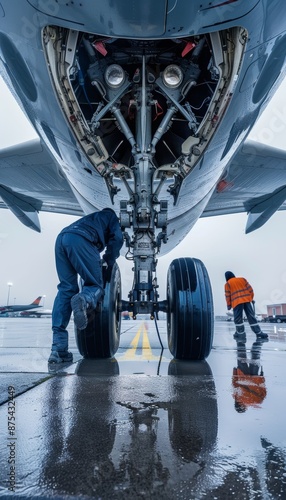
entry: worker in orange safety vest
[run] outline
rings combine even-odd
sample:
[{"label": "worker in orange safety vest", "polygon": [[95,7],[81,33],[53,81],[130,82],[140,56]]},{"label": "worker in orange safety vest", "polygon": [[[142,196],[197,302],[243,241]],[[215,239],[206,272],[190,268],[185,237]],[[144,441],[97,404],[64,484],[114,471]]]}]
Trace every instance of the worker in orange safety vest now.
[{"label": "worker in orange safety vest", "polygon": [[262,332],[260,326],[258,325],[253,306],[254,300],[254,294],[253,289],[246,279],[242,277],[236,277],[230,270],[225,273],[226,284],[225,282],[225,295],[228,311],[233,307],[234,321],[236,327],[236,331],[233,337],[237,339],[245,337],[245,329],[243,321],[243,312],[245,312],[247,319],[252,330],[256,335],[258,339],[268,340],[268,335]]}]

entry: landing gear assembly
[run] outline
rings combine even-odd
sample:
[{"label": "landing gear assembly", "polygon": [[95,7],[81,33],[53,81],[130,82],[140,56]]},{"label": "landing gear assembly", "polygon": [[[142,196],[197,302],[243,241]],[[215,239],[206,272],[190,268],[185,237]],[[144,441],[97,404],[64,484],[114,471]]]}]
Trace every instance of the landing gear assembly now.
[{"label": "landing gear assembly", "polygon": [[[127,300],[121,300],[121,283],[119,269],[115,266],[110,281],[106,283],[104,300],[101,311],[91,315],[89,323],[85,331],[76,334],[79,351],[85,357],[112,357],[119,345],[121,311],[127,310],[132,313],[134,320],[139,314],[149,315],[151,319],[157,318],[159,311],[167,313],[167,328],[169,348],[175,358],[187,360],[203,360],[208,356],[212,346],[213,332],[213,309],[211,288],[207,271],[200,260],[188,258],[176,259],[171,264],[168,272],[166,300],[159,301],[156,272],[157,256],[161,248],[168,240],[168,212],[177,202],[181,186],[198,151],[194,148],[200,140],[192,135],[182,145],[183,154],[170,165],[173,184],[167,183],[169,173],[167,166],[165,171],[158,168],[158,144],[172,126],[175,115],[181,113],[188,124],[189,130],[194,130],[194,118],[192,113],[180,105],[181,70],[176,66],[168,67],[168,80],[164,83],[164,73],[156,79],[154,74],[148,70],[148,58],[143,51],[138,58],[140,64],[131,81],[127,80],[124,72],[112,66],[108,75],[122,75],[122,80],[118,89],[112,82],[108,81],[105,99],[109,102],[92,117],[92,130],[94,134],[100,129],[103,118],[108,114],[126,142],[125,149],[129,156],[128,164],[106,161],[102,170],[112,203],[119,192],[118,184],[125,187],[126,199],[120,199],[120,221],[127,249],[126,258],[132,260],[134,277],[133,284]],[[154,116],[154,108],[158,110],[157,102],[154,98],[154,90],[165,97],[165,113],[157,127],[156,119],[159,115]],[[124,113],[124,93],[130,100],[129,91],[132,86],[132,99],[129,103],[128,113]],[[189,151],[184,153],[186,146]]]},{"label": "landing gear assembly", "polygon": [[[139,314],[149,315],[153,320],[161,310],[167,314],[167,324],[169,348],[174,357],[179,359],[202,360],[208,356],[212,345],[213,331],[213,310],[211,288],[207,272],[204,266],[199,260],[190,258],[173,260],[168,272],[167,299],[163,301],[158,300],[156,269],[157,263],[156,255],[160,252],[161,245],[167,242],[168,208],[170,200],[159,200],[159,195],[166,178],[164,173],[158,182],[154,159],[157,143],[171,125],[172,118],[176,111],[174,100],[157,130],[153,133],[152,114],[152,91],[153,80],[147,77],[145,56],[142,55],[141,84],[136,87],[135,99],[136,107],[134,134],[120,109],[120,99],[109,109],[131,148],[132,164],[129,168],[122,167],[116,172],[125,186],[130,199],[120,201],[120,220],[127,248],[127,257],[134,262],[134,279],[132,289],[129,293],[128,301],[121,299],[121,283],[119,269],[115,266],[110,281],[106,283],[104,300],[101,311],[93,314],[85,331],[76,333],[79,350],[84,357],[112,357],[119,345],[121,311],[126,310],[132,313],[134,320]],[[106,181],[112,201],[117,192],[111,176],[107,176]],[[176,182],[169,189],[176,202]]]}]

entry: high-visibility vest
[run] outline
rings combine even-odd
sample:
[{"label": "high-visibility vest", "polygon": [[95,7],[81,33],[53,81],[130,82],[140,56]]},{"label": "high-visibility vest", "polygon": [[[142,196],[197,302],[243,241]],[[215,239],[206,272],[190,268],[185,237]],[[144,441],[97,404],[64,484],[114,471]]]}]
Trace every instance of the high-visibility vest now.
[{"label": "high-visibility vest", "polygon": [[255,407],[259,407],[264,400],[266,396],[267,392],[266,387],[265,380],[264,376],[258,375],[246,375],[238,368],[234,368],[233,371],[232,383],[233,387],[233,396],[234,400],[245,408],[245,409],[250,406]]},{"label": "high-visibility vest", "polygon": [[239,304],[248,302],[252,302],[254,297],[254,293],[252,288],[245,278],[241,277],[233,277],[228,280],[225,284],[225,294],[226,302],[228,307],[235,308]]}]

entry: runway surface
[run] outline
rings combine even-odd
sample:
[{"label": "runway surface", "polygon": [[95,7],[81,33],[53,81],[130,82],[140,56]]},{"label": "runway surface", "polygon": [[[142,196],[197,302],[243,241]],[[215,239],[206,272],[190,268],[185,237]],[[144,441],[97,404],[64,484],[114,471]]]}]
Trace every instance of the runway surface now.
[{"label": "runway surface", "polygon": [[215,322],[214,348],[205,362],[181,362],[173,359],[167,347],[166,321],[157,321],[164,350],[160,346],[154,322],[149,320],[123,321],[120,346],[115,358],[107,360],[83,360],[76,348],[72,322],[70,326],[70,349],[74,355],[74,363],[49,370],[47,362],[51,345],[51,318],[0,318],[0,457],[1,461],[0,496],[6,498],[109,499],[275,499],[286,499],[286,401],[286,325],[260,324],[269,335],[269,342],[257,345],[255,336],[246,323],[247,339],[246,345],[238,345],[233,338],[234,328],[231,322]]}]

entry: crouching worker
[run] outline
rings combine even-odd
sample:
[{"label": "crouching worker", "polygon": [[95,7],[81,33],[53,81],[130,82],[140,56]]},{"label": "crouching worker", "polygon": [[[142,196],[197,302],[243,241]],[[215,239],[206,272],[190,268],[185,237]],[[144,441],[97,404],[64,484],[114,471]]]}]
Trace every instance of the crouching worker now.
[{"label": "crouching worker", "polygon": [[[111,272],[113,265],[120,254],[120,250],[123,244],[123,237],[118,218],[113,210],[108,207],[101,211],[85,216],[63,229],[57,237],[55,247],[55,254],[56,268],[59,280],[58,291],[54,303],[52,313],[52,325],[53,337],[52,350],[48,362],[52,363],[71,362],[73,358],[72,353],[68,352],[68,336],[67,327],[73,310],[75,326],[82,331],[88,324],[87,309],[94,310],[104,294],[100,252],[106,249],[103,256],[104,266],[107,266],[107,273]],[[79,292],[78,281],[78,274],[83,281],[82,292]]]}]

